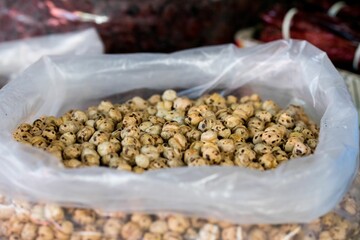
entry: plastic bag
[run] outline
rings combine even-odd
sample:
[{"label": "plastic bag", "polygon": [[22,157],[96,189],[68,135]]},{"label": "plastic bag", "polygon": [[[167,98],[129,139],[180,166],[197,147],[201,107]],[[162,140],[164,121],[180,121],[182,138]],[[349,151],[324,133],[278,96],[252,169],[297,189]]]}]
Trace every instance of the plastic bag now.
[{"label": "plastic bag", "polygon": [[29,39],[0,43],[0,87],[4,85],[10,79],[33,63],[39,60],[42,56],[49,55],[61,55],[72,54],[76,55],[91,54],[101,54],[103,51],[103,45],[97,33],[94,29],[89,29],[81,31],[63,34],[55,34],[42,37],[38,37]]},{"label": "plastic bag", "polygon": [[[279,41],[242,50],[231,45],[196,49],[170,54],[142,54],[111,56],[82,56],[46,58],[35,64],[0,92],[0,114],[2,121],[0,128],[0,191],[11,197],[22,196],[31,201],[56,203],[65,206],[95,208],[105,211],[140,211],[153,212],[172,211],[192,214],[204,217],[210,216],[240,223],[265,223],[308,222],[333,209],[347,191],[356,173],[359,142],[357,114],[343,80],[325,54],[306,42],[294,41]],[[261,172],[248,169],[229,167],[179,168],[167,170],[150,171],[140,175],[101,168],[93,168],[68,170],[61,167],[56,159],[43,151],[19,144],[12,140],[11,132],[21,122],[33,120],[41,115],[59,115],[70,109],[82,109],[105,99],[119,101],[131,95],[141,94],[144,98],[151,91],[160,91],[168,88],[185,89],[179,93],[193,98],[213,90],[239,95],[256,92],[264,99],[273,99],[283,107],[291,102],[303,105],[309,115],[320,123],[319,144],[314,155],[290,161],[273,171]]]}]

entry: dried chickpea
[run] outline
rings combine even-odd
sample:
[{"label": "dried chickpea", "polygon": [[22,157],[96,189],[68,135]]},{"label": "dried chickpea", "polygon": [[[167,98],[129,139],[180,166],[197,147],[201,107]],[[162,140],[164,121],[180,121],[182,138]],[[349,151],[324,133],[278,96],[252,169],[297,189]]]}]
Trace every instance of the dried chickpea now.
[{"label": "dried chickpea", "polygon": [[63,156],[64,160],[75,159],[79,158],[81,155],[82,149],[80,144],[74,144],[66,147],[63,152]]},{"label": "dried chickpea", "polygon": [[96,151],[92,149],[86,148],[84,150],[83,148],[81,155],[81,159],[84,164],[88,166],[99,166],[100,164],[100,157]]},{"label": "dried chickpea", "polygon": [[263,102],[258,95],[243,96],[239,99],[234,96],[223,97],[218,93],[204,95],[195,100],[184,97],[178,97],[174,90],[167,90],[160,95],[154,95],[147,100],[140,97],[134,97],[123,104],[114,104],[108,101],[102,101],[98,106],[90,107],[86,111],[76,110],[69,111],[59,118],[42,116],[31,124],[22,124],[15,131],[13,135],[17,141],[42,148],[60,159],[65,167],[72,168],[87,166],[104,166],[141,173],[148,170],[170,167],[219,165],[224,166],[241,166],[263,170],[275,167],[280,163],[296,157],[307,156],[315,151],[319,129],[315,123],[309,119],[302,107],[291,105],[282,110],[274,101],[268,100]]},{"label": "dried chickpea", "polygon": [[109,237],[113,237],[117,238],[119,236],[121,229],[123,225],[123,223],[119,220],[115,218],[111,218],[107,220],[103,226],[103,231],[105,236]]},{"label": "dried chickpea", "polygon": [[65,216],[64,213],[63,209],[59,206],[55,204],[46,204],[44,207],[44,211],[45,217],[49,220],[53,222],[61,222],[63,221]]},{"label": "dried chickpea", "polygon": [[80,143],[88,142],[92,135],[94,134],[95,130],[94,128],[89,126],[85,126],[85,127],[81,129],[77,132],[76,137],[77,141]]},{"label": "dried chickpea", "polygon": [[123,226],[121,230],[121,234],[122,238],[123,238],[127,240],[141,240],[143,233],[139,225],[133,222],[128,222]]},{"label": "dried chickpea", "polygon": [[67,121],[65,122],[59,126],[59,133],[62,134],[69,132],[76,134],[79,129],[79,124],[75,123],[77,122],[71,121]]},{"label": "dried chickpea", "polygon": [[21,239],[26,240],[35,240],[35,239],[37,235],[37,226],[34,224],[30,223],[26,223],[23,228],[21,232]]},{"label": "dried chickpea", "polygon": [[109,141],[110,135],[109,133],[101,131],[97,131],[95,132],[94,132],[89,141],[91,143],[95,145],[99,145],[101,143]]},{"label": "dried chickpea", "polygon": [[199,234],[199,240],[219,240],[220,236],[220,230],[219,226],[218,226],[214,224],[208,224],[210,223],[206,224],[200,229]]},{"label": "dried chickpea", "polygon": [[50,227],[46,226],[40,226],[38,230],[38,235],[37,240],[39,239],[44,240],[53,240],[54,238],[54,233],[52,229]]},{"label": "dried chickpea", "polygon": [[93,224],[94,223],[96,219],[94,218],[96,217],[95,214],[92,210],[80,209],[76,209],[73,214],[72,216],[72,220],[76,223],[84,226],[85,225]]},{"label": "dried chickpea", "polygon": [[182,236],[178,233],[174,232],[168,232],[163,235],[163,240],[183,240]]},{"label": "dried chickpea", "polygon": [[78,110],[77,111],[73,111],[71,115],[71,119],[75,121],[79,122],[83,124],[87,121],[88,121],[88,117],[86,113],[82,111]]},{"label": "dried chickpea", "polygon": [[168,226],[166,221],[160,220],[156,220],[158,221],[155,221],[150,224],[149,231],[152,233],[159,234],[163,234],[167,232],[168,230]]},{"label": "dried chickpea", "polygon": [[181,215],[173,215],[169,217],[167,221],[169,230],[182,234],[183,233],[187,230],[186,229],[190,227],[190,223],[188,219],[185,217]]},{"label": "dried chickpea", "polygon": [[59,140],[67,146],[70,145],[74,144],[76,141],[76,135],[74,133],[70,132],[65,132],[67,133],[62,134],[59,139]]},{"label": "dried chickpea", "polygon": [[149,166],[150,162],[150,161],[149,157],[143,154],[138,154],[140,155],[135,156],[135,161],[137,165],[138,166],[142,168],[147,168]]}]

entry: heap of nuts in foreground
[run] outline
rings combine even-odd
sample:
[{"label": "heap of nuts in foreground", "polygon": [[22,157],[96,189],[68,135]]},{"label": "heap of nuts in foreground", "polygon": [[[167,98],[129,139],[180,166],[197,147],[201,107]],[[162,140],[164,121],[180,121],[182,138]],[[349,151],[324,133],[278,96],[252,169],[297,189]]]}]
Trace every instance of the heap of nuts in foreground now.
[{"label": "heap of nuts in foreground", "polygon": [[223,221],[193,217],[189,217],[179,214],[160,213],[156,214],[132,213],[115,212],[107,213],[99,210],[65,207],[61,207],[55,204],[33,204],[23,201],[5,199],[0,196],[0,239],[21,240],[148,240],[286,240],[358,240],[360,235],[359,209],[353,197],[347,196],[340,205],[340,209],[348,219],[342,217],[336,213],[332,212],[308,224],[294,224],[272,225],[265,224],[253,225],[238,225]]},{"label": "heap of nuts in foreground", "polygon": [[194,100],[184,97],[179,97],[175,91],[167,90],[161,95],[154,95],[146,100],[140,97],[135,97],[122,104],[114,104],[108,101],[103,101],[96,107],[89,107],[86,111],[72,110],[57,118],[52,116],[39,118],[31,124],[24,123],[19,126],[13,135],[16,140],[45,150],[57,157],[62,161],[65,167],[74,168],[89,166],[101,166],[132,171],[139,173],[148,170],[173,167],[218,165],[223,166],[237,166],[263,170],[271,169],[290,159],[309,155],[315,151],[319,130],[315,123],[310,120],[301,107],[292,105],[283,110],[272,100],[263,101],[256,94],[239,98],[232,96],[223,97],[217,93],[206,95]]}]

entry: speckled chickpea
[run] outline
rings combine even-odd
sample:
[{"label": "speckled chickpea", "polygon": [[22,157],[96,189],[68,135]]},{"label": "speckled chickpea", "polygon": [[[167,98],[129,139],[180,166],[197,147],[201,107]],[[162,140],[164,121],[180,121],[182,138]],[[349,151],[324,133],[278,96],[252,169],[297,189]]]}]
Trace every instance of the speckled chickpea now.
[{"label": "speckled chickpea", "polygon": [[221,239],[224,240],[240,240],[244,239],[243,229],[240,226],[238,227],[231,226],[231,227],[224,228],[221,234]]},{"label": "speckled chickpea", "polygon": [[211,130],[209,130],[207,131],[202,133],[200,139],[201,141],[216,142],[218,139],[217,133]]},{"label": "speckled chickpea", "polygon": [[33,126],[29,132],[31,135],[36,136],[40,136],[42,133],[42,129],[38,127],[34,126]]},{"label": "speckled chickpea", "polygon": [[46,139],[46,140],[50,142],[57,139],[57,134],[55,130],[50,128],[45,128],[42,132],[41,136]]},{"label": "speckled chickpea", "polygon": [[55,222],[59,222],[63,221],[65,216],[64,213],[63,209],[59,206],[55,204],[46,204],[44,207],[44,213],[46,218],[50,221]]},{"label": "speckled chickpea", "polygon": [[209,166],[210,164],[210,162],[204,158],[200,157],[193,159],[189,162],[188,161],[188,166],[191,167]]},{"label": "speckled chickpea", "polygon": [[279,106],[273,101],[271,100],[267,100],[263,102],[261,108],[266,111],[271,113],[272,115],[276,115],[276,113],[280,110]]},{"label": "speckled chickpea", "polygon": [[284,147],[284,150],[287,152],[292,152],[296,143],[301,143],[301,139],[300,139],[296,137],[290,137],[287,141]]},{"label": "speckled chickpea", "polygon": [[82,148],[80,144],[74,144],[66,147],[63,152],[63,156],[64,160],[75,159],[79,158],[81,156]]},{"label": "speckled chickpea", "polygon": [[182,134],[180,133],[176,133],[173,137],[168,140],[168,142],[169,146],[175,149],[184,150],[186,149],[187,145],[187,141],[186,137]]},{"label": "speckled chickpea", "polygon": [[52,229],[48,226],[40,226],[38,230],[38,233],[37,240],[53,240],[54,238],[54,233]]},{"label": "speckled chickpea", "polygon": [[150,227],[152,223],[152,220],[150,216],[151,215],[139,213],[133,213],[131,217],[131,221],[138,224],[141,229],[144,230],[149,230]]},{"label": "speckled chickpea", "polygon": [[217,144],[222,152],[231,153],[235,151],[235,144],[233,140],[231,139],[222,139],[218,141]]},{"label": "speckled chickpea", "polygon": [[214,224],[206,224],[200,229],[199,234],[199,240],[219,240],[220,236],[220,230],[219,226],[218,226]]},{"label": "speckled chickpea", "polygon": [[210,163],[215,164],[219,164],[221,161],[221,155],[219,149],[212,147],[204,147],[204,145],[201,149],[202,157],[210,162]]},{"label": "speckled chickpea", "polygon": [[184,120],[186,124],[194,126],[198,126],[198,125],[203,119],[203,118],[200,112],[195,111],[193,112],[188,112],[188,113],[185,118]]},{"label": "speckled chickpea", "polygon": [[94,134],[95,130],[94,128],[89,126],[85,126],[85,127],[79,130],[76,135],[76,138],[79,143],[81,143],[89,141],[89,140],[93,134]]},{"label": "speckled chickpea", "polygon": [[122,227],[121,232],[121,236],[126,240],[141,240],[143,233],[140,227],[137,223],[132,222],[128,222]]},{"label": "speckled chickpea", "polygon": [[183,155],[182,151],[178,149],[175,149],[166,145],[167,144],[164,144],[163,149],[162,155],[167,159],[169,160],[176,159],[181,159]]},{"label": "speckled chickpea", "polygon": [[46,125],[46,124],[43,120],[39,119],[37,119],[33,122],[33,126],[37,127],[41,129],[43,129]]},{"label": "speckled chickpea", "polygon": [[37,235],[37,229],[38,229],[36,225],[32,223],[26,223],[23,228],[21,232],[21,239],[26,240],[35,240],[35,239]]},{"label": "speckled chickpea", "polygon": [[111,153],[116,153],[116,152],[118,148],[116,145],[116,143],[108,142],[102,142],[97,146],[97,150],[98,154],[102,157]]},{"label": "speckled chickpea", "polygon": [[81,155],[81,159],[84,164],[88,166],[99,166],[100,164],[100,157],[96,151],[92,149],[85,148],[84,150],[83,148]]},{"label": "speckled chickpea", "polygon": [[71,159],[67,160],[63,160],[63,163],[65,167],[70,168],[78,168],[84,166],[84,164],[80,161],[76,159]]},{"label": "speckled chickpea", "polygon": [[270,169],[275,168],[278,164],[274,155],[270,153],[267,153],[263,155],[259,158],[259,163],[266,169]]},{"label": "speckled chickpea", "polygon": [[162,220],[157,220],[155,221],[150,224],[149,231],[152,233],[159,234],[163,234],[167,232],[168,230],[168,226],[166,221]]},{"label": "speckled chickpea", "polygon": [[66,146],[74,144],[76,141],[76,135],[74,133],[70,132],[65,132],[67,133],[62,134],[59,139],[62,143],[63,142]]},{"label": "speckled chickpea", "polygon": [[138,166],[143,168],[147,168],[149,166],[150,162],[150,161],[149,157],[143,154],[138,154],[140,155],[135,156],[135,161],[137,165]]},{"label": "speckled chickpea", "polygon": [[311,152],[311,151],[310,147],[309,147],[303,143],[301,142],[296,142],[294,145],[292,152],[293,155],[296,156],[305,156],[310,154]]},{"label": "speckled chickpea", "polygon": [[237,103],[238,99],[237,97],[232,95],[228,95],[226,98],[226,104],[229,105],[236,103]]},{"label": "speckled chickpea", "polygon": [[238,148],[237,148],[235,153],[235,157],[234,161],[235,165],[244,167],[248,166],[250,162],[251,162],[256,158],[256,154],[250,147],[246,146],[242,146]]},{"label": "speckled chickpea", "polygon": [[87,225],[92,224],[95,222],[96,218],[95,212],[91,211],[93,210],[81,209],[75,209],[75,210],[72,216],[72,220],[76,223],[82,225]]},{"label": "speckled chickpea", "polygon": [[115,129],[115,125],[114,121],[110,118],[104,118],[96,121],[95,122],[94,126],[97,131],[101,131],[110,133],[114,131]]},{"label": "speckled chickpea", "polygon": [[139,148],[133,145],[129,145],[127,146],[123,146],[123,148],[121,152],[120,156],[131,163],[132,164],[136,163],[135,162],[135,155],[136,157],[139,153]]},{"label": "speckled chickpea", "polygon": [[123,171],[132,171],[132,168],[130,164],[129,165],[126,161],[122,161],[120,162],[119,163],[117,169]]},{"label": "speckled chickpea", "polygon": [[105,142],[109,141],[110,135],[110,133],[101,131],[96,131],[91,137],[89,141],[91,143],[97,146],[98,145],[104,142]]},{"label": "speckled chickpea", "polygon": [[103,231],[105,236],[108,237],[112,237],[116,238],[119,236],[121,229],[123,225],[122,221],[118,219],[114,218],[109,218],[111,219],[107,219],[103,226]]},{"label": "speckled chickpea", "polygon": [[82,111],[78,110],[71,112],[71,119],[75,121],[79,122],[83,124],[88,120],[88,117],[86,113]]},{"label": "speckled chickpea", "polygon": [[142,239],[145,240],[162,240],[162,236],[159,234],[151,233],[147,232],[149,233],[145,233]]},{"label": "speckled chickpea", "polygon": [[31,138],[30,142],[32,145],[32,146],[46,150],[45,149],[47,148],[48,144],[47,140],[44,138],[40,136],[36,136],[32,138]]},{"label": "speckled chickpea", "polygon": [[109,101],[103,101],[98,105],[97,110],[105,113],[106,113],[112,108],[115,106]]},{"label": "speckled chickpea", "polygon": [[189,110],[193,103],[192,102],[190,99],[182,97],[180,98],[181,97],[174,99],[174,105],[173,105],[175,109],[179,111],[184,111],[185,113],[188,109]]},{"label": "speckled chickpea", "polygon": [[174,232],[166,232],[163,236],[163,240],[184,240],[182,236],[178,233]]},{"label": "speckled chickpea", "polygon": [[258,143],[257,145],[256,143],[253,149],[257,154],[264,154],[271,153],[272,151],[272,147],[266,144],[262,143]]},{"label": "speckled chickpea", "polygon": [[69,132],[76,134],[79,129],[79,124],[75,123],[77,122],[71,121],[67,121],[65,122],[59,126],[59,133],[62,134]]},{"label": "speckled chickpea", "polygon": [[140,130],[137,126],[131,125],[126,127],[122,130],[121,131],[121,138],[129,137],[133,137],[138,138],[140,137]]},{"label": "speckled chickpea", "polygon": [[175,232],[182,234],[183,233],[187,230],[186,229],[190,227],[190,224],[189,219],[182,215],[170,215],[167,221],[169,230]]}]

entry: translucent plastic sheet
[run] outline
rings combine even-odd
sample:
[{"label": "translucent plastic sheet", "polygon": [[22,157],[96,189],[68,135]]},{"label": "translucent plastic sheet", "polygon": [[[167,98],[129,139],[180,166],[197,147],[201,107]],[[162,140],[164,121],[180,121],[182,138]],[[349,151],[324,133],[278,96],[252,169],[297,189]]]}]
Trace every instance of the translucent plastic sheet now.
[{"label": "translucent plastic sheet", "polygon": [[[22,196],[31,201],[52,203],[72,207],[86,207],[111,211],[140,211],[153,212],[174,211],[206,217],[211,216],[239,223],[267,223],[308,222],[332,210],[346,193],[356,173],[359,142],[357,114],[343,80],[324,53],[303,41],[278,41],[273,43],[240,50],[231,45],[196,49],[170,54],[142,54],[111,56],[82,56],[46,58],[35,64],[3,89],[0,93],[0,115],[2,122],[0,129],[0,191],[11,197]],[[224,94],[231,93],[238,95],[255,92],[265,99],[272,99],[284,106],[290,103],[302,104],[309,115],[320,123],[319,144],[314,155],[290,161],[273,171],[262,172],[246,169],[229,167],[180,168],[147,172],[141,175],[100,168],[93,168],[70,170],[63,169],[49,154],[17,143],[12,140],[11,132],[20,122],[33,120],[41,115],[59,115],[68,109],[84,108],[105,99],[120,100],[130,91],[142,89],[163,90],[168,88],[187,89],[179,93],[192,97],[196,97],[208,91],[219,90]],[[137,91],[146,96],[147,91]]]},{"label": "translucent plastic sheet", "polygon": [[0,87],[6,84],[7,81],[15,75],[23,70],[33,63],[39,60],[42,56],[51,55],[66,55],[101,54],[103,51],[103,45],[98,35],[94,29],[80,31],[63,34],[57,34],[34,38],[0,43]]}]

